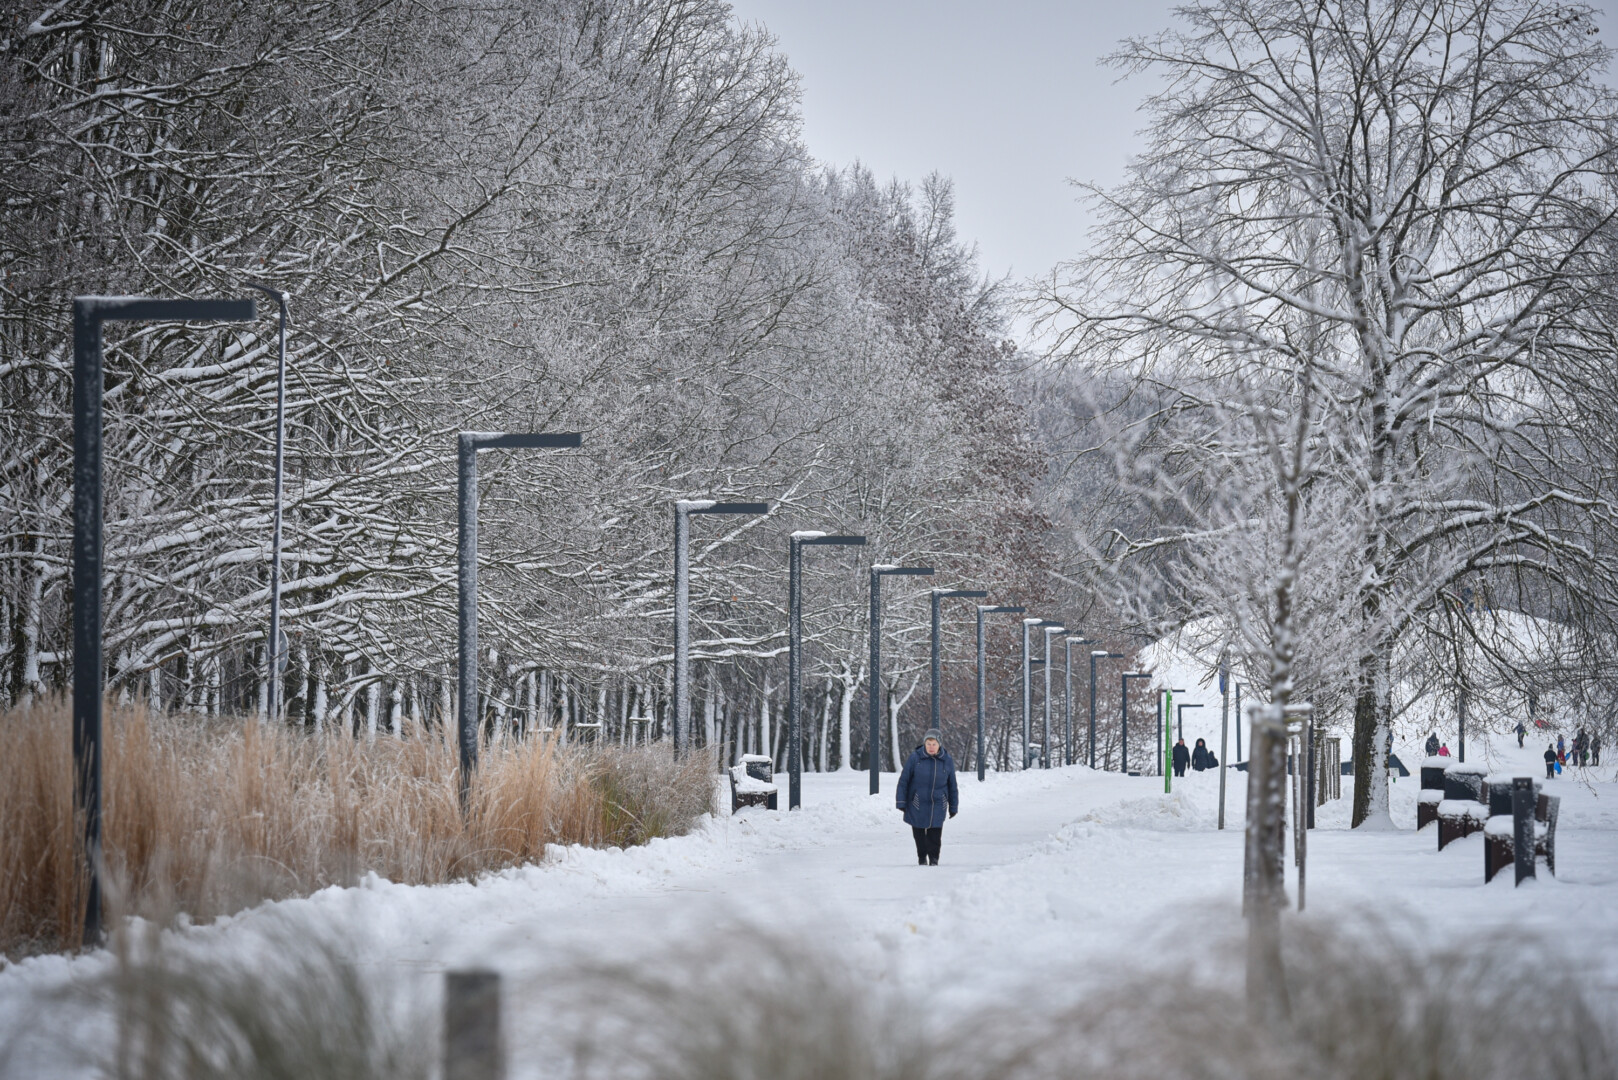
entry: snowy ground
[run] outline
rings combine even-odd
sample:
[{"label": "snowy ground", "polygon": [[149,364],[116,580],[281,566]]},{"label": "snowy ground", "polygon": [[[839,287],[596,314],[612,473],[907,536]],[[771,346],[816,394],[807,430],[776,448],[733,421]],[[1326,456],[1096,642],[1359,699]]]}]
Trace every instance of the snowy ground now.
[{"label": "snowy ground", "polygon": [[[309,925],[348,943],[357,962],[389,981],[434,985],[445,967],[492,966],[520,980],[539,975],[562,954],[637,956],[672,939],[693,939],[742,919],[775,929],[803,926],[818,948],[833,949],[864,975],[896,983],[947,1014],[1035,987],[1042,998],[1151,952],[1159,959],[1196,958],[1205,942],[1237,927],[1244,774],[1230,771],[1226,831],[1216,831],[1217,775],[1192,774],[1165,797],[1161,779],[1100,774],[1078,767],[961,781],[961,814],[944,829],[943,866],[918,868],[886,774],[881,796],[869,797],[865,774],[807,775],[802,813],[755,811],[710,821],[692,835],[627,851],[568,849],[532,866],[461,885],[404,888],[380,880],[262,907],[214,925],[175,932],[184,947],[236,951],[272,928]],[[1496,930],[1532,929],[1588,965],[1591,989],[1618,1000],[1618,784],[1608,767],[1549,785],[1562,798],[1558,877],[1514,890],[1507,874],[1483,886],[1481,836],[1437,852],[1433,830],[1413,832],[1416,777],[1395,784],[1393,811],[1402,832],[1349,832],[1347,799],[1326,805],[1309,840],[1308,906],[1315,917],[1338,918],[1374,904],[1417,916],[1438,936],[1484,941]],[[22,1015],[64,981],[93,974],[109,963],[104,955],[35,958],[0,971],[0,1022]],[[1512,745],[1495,753],[1491,766],[1539,776],[1543,763]]]}]

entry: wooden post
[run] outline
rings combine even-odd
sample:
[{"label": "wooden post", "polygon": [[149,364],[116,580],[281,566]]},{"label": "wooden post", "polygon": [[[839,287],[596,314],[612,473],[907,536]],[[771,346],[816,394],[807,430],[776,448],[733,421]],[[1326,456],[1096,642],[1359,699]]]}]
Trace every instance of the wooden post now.
[{"label": "wooden post", "polygon": [[505,1064],[500,1032],[500,1014],[501,1008],[500,977],[497,973],[483,970],[446,972],[445,982],[444,1033],[444,1080],[503,1080]]}]

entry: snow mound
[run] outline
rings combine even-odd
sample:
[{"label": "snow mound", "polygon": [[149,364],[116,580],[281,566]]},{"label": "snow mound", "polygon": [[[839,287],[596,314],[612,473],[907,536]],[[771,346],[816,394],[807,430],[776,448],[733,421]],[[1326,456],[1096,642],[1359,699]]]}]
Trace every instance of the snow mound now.
[{"label": "snow mound", "polygon": [[1210,827],[1213,823],[1205,810],[1199,807],[1181,791],[1173,794],[1126,800],[1097,808],[1077,819],[1074,824],[1097,824],[1112,827],[1160,831],[1186,831]]}]

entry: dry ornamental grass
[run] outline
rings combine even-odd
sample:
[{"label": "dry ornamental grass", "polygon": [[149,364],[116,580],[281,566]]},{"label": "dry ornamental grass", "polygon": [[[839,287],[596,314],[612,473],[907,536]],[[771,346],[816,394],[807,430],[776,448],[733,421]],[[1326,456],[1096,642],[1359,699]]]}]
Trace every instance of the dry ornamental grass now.
[{"label": "dry ornamental grass", "polygon": [[[626,846],[685,832],[712,801],[711,762],[697,754],[676,765],[666,749],[561,748],[539,740],[497,742],[483,750],[469,814],[459,812],[455,746],[434,732],[368,744],[341,733],[313,735],[279,725],[156,714],[136,706],[107,709],[104,831],[110,900],[119,912],[157,917],[181,911],[199,920],[220,916],[269,898],[301,895],[372,872],[402,884],[442,883],[540,859],[549,843]],[[71,946],[82,934],[84,878],[72,808],[71,722],[65,703],[54,701],[0,715],[0,949],[12,957]]]}]

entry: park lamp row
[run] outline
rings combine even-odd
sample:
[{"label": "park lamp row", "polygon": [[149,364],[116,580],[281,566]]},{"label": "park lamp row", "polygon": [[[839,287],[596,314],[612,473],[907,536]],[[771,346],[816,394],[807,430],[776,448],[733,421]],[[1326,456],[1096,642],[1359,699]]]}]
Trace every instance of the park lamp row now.
[{"label": "park lamp row", "polygon": [[[85,296],[74,301],[72,622],[74,803],[83,823],[82,843],[89,871],[83,941],[96,945],[103,937],[100,867],[102,862],[103,628],[103,323],[120,321],[250,322],[259,316],[255,299],[183,300],[158,298]],[[457,439],[458,493],[458,705],[459,793],[465,809],[478,756],[477,691],[477,454],[491,450],[579,448],[581,433],[460,432]],[[279,312],[269,628],[266,639],[267,716],[279,715],[281,673],[287,664],[288,647],[280,626],[281,561],[285,447],[285,395],[288,294],[249,280],[245,284],[275,301]],[[768,503],[725,503],[712,500],[679,500],[675,506],[675,629],[673,742],[676,756],[685,751],[690,731],[689,652],[689,520],[691,515],[767,515]],[[801,550],[807,546],[862,546],[866,538],[798,530],[790,539],[790,677],[789,736],[790,807],[801,806]],[[932,575],[932,568],[881,566],[872,568],[872,686],[878,685],[880,668],[880,577],[889,574]],[[933,724],[938,724],[940,675],[939,604],[946,597],[987,597],[985,590],[932,590],[932,656]],[[978,735],[980,780],[983,743],[982,615],[987,611],[1023,610],[979,607]],[[872,695],[872,746],[879,738],[876,695]],[[872,753],[871,791],[878,791],[877,755]]]}]

